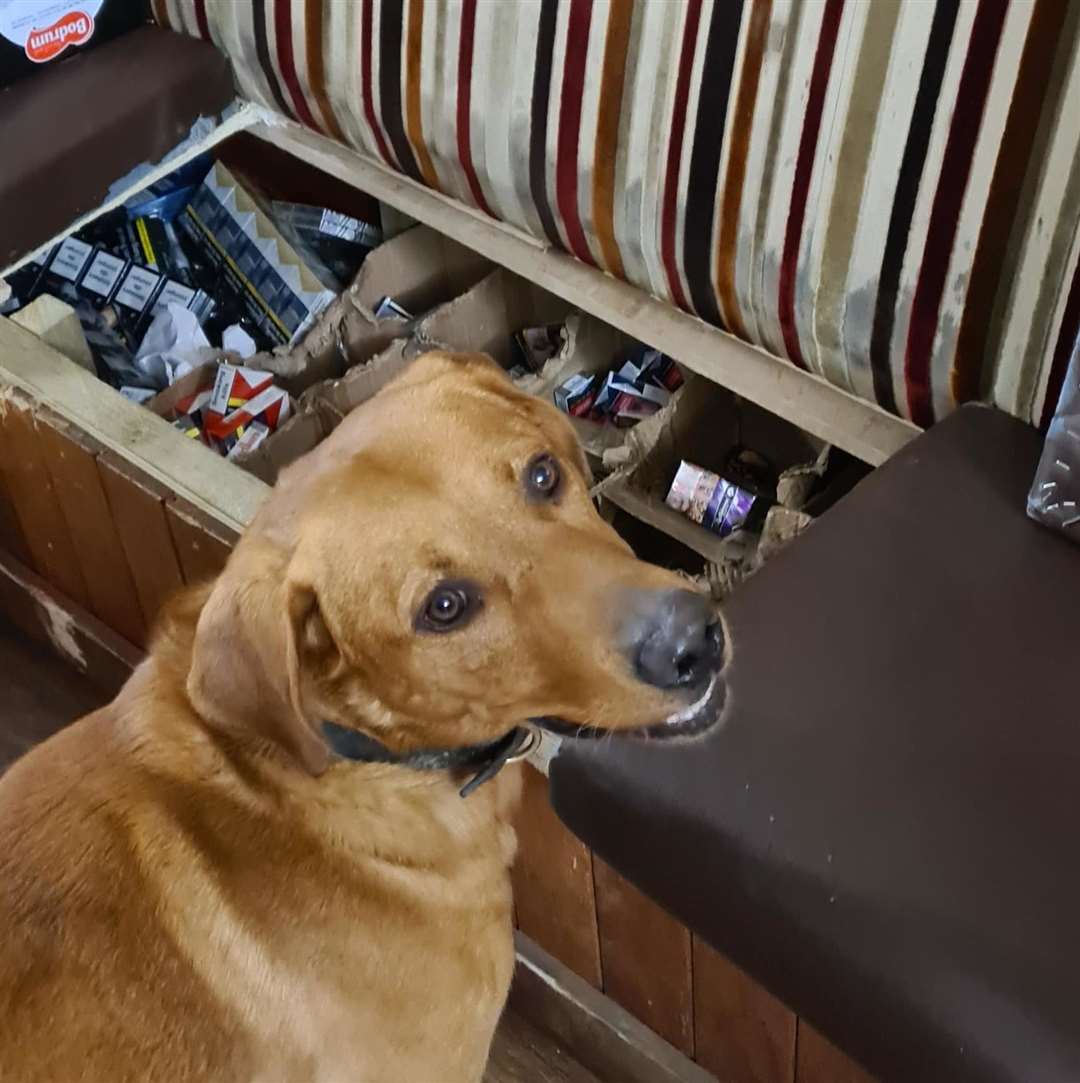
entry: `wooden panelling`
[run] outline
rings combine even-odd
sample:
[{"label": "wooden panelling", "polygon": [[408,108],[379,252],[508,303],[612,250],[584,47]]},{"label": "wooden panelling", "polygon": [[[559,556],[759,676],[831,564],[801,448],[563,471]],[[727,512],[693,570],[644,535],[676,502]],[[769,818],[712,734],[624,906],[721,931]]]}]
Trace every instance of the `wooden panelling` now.
[{"label": "wooden panelling", "polygon": [[[695,937],[693,943],[696,1060],[720,1079],[740,1083],[791,1083],[795,1076],[796,1019],[793,1013],[725,957]],[[825,1076],[814,1083],[826,1083]],[[838,1078],[830,1083],[842,1083]]]},{"label": "wooden panelling", "polygon": [[160,484],[142,474],[114,453],[107,451],[98,456],[99,473],[120,541],[132,573],[136,591],[147,627],[151,627],[163,603],[184,585],[184,581],[167,520],[164,501],[169,494]]},{"label": "wooden panelling", "polygon": [[694,1054],[693,996],[691,938],[687,929],[608,865],[593,855],[593,861],[600,948],[605,993],[663,1038],[689,1056]]},{"label": "wooden panelling", "polygon": [[54,416],[38,414],[38,430],[55,493],[74,545],[75,554],[86,585],[90,610],[108,626],[136,646],[145,647],[148,628],[137,596],[133,579],[100,478],[96,456],[101,450],[91,439]]},{"label": "wooden panelling", "polygon": [[51,481],[42,444],[29,402],[9,390],[0,402],[0,458],[4,463],[6,481],[33,569],[48,583],[84,608],[89,601],[85,581],[77,559],[75,549]]},{"label": "wooden panelling", "polygon": [[875,1079],[804,1020],[800,1020],[798,1026],[796,1083],[876,1083]]},{"label": "wooden panelling", "polygon": [[178,498],[166,502],[166,513],[170,530],[185,582],[192,584],[217,577],[240,536],[188,502]]},{"label": "wooden panelling", "polygon": [[0,612],[27,636],[50,647],[69,664],[73,665],[108,696],[116,694],[142,657],[141,652],[115,634],[94,616],[59,593],[38,575],[6,554],[0,552]]},{"label": "wooden panelling", "polygon": [[[6,448],[2,419],[0,417],[0,549],[7,551],[25,564],[29,564],[31,560],[29,549],[16,513],[13,496],[10,489],[5,468]],[[4,409],[0,403],[0,413]]]},{"label": "wooden panelling", "polygon": [[591,854],[588,848],[565,828],[551,807],[548,798],[546,778],[529,765],[524,765],[523,801],[517,820],[519,851],[513,872],[517,917],[520,930],[565,965],[596,988],[602,988],[602,981]]}]

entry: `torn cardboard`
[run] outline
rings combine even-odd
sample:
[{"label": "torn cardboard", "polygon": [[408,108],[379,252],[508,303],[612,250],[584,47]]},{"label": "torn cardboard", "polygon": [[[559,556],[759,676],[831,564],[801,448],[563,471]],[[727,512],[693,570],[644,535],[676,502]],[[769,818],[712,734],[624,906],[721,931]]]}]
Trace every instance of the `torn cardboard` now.
[{"label": "torn cardboard", "polygon": [[[508,372],[515,362],[513,336],[523,328],[563,323],[562,346],[538,373],[515,377],[515,383],[524,391],[552,403],[554,390],[568,377],[576,373],[592,374],[608,371],[640,344],[637,340],[595,318],[575,310],[571,304],[500,267],[456,300],[438,309],[418,324],[417,337],[429,347],[464,352],[481,352],[490,355]],[[603,472],[608,454],[623,445],[630,431],[571,416],[570,420],[595,469]]]},{"label": "torn cardboard", "polygon": [[298,411],[252,453],[236,455],[234,462],[271,485],[282,469],[311,450],[331,433],[350,411],[370,399],[406,368],[426,348],[414,339],[398,339],[366,364],[351,369],[340,379],[322,382],[302,397]]},{"label": "torn cardboard", "polygon": [[444,348],[459,352],[479,352],[489,354],[507,371],[513,366],[512,335],[523,327],[564,322],[573,312],[573,306],[522,278],[500,268],[492,272],[465,292],[420,321],[417,327],[417,337],[432,348]]},{"label": "torn cardboard", "polygon": [[[731,589],[801,531],[811,519],[801,509],[827,466],[829,447],[793,425],[705,379],[688,374],[686,385],[667,408],[630,431],[619,453],[627,461],[594,490],[631,515],[671,537],[705,559],[709,586],[717,597]],[[721,474],[730,451],[738,446],[751,448],[765,456],[779,473],[777,489],[780,502],[771,510],[761,535],[741,530],[721,539],[663,503],[678,464],[685,460]]]},{"label": "torn cardboard", "polygon": [[491,265],[484,257],[425,226],[416,226],[390,239],[369,254],[350,288],[335,299],[315,320],[310,329],[293,345],[254,355],[247,363],[272,373],[296,396],[319,381],[343,376],[349,368],[367,362],[396,339],[409,335],[412,325],[399,320],[375,318],[375,310],[383,299],[389,297],[410,312],[422,314],[469,289],[489,272]]},{"label": "torn cardboard", "polygon": [[[197,366],[148,400],[145,404],[146,408],[168,421],[174,421],[177,415],[177,404],[201,390],[213,388],[219,362],[215,360]],[[226,361],[231,358],[222,354],[221,360]]]},{"label": "torn cardboard", "polygon": [[[300,349],[327,349],[326,336],[346,331],[352,335],[351,345],[340,344],[339,369],[346,349],[353,364],[337,376],[311,385],[301,397],[299,411],[253,455],[236,461],[265,480],[272,480],[286,463],[316,446],[344,416],[378,392],[422,353],[435,349],[489,353],[506,368],[511,362],[511,334],[525,324],[562,321],[572,309],[564,302],[501,269],[484,275],[491,267],[468,250],[420,225],[394,238],[370,254],[351,289],[328,309],[329,325],[322,320]],[[465,291],[410,325],[394,320],[375,321],[373,311],[383,297],[391,295],[410,311],[424,310],[459,282],[467,282]],[[265,368],[265,355],[256,355],[248,364]]]},{"label": "torn cardboard", "polygon": [[[371,398],[419,356],[432,349],[489,354],[507,371],[514,363],[513,336],[520,328],[562,323],[562,346],[537,374],[530,374],[515,381],[522,390],[551,401],[552,391],[566,375],[575,372],[597,373],[611,369],[640,343],[597,319],[575,311],[570,304],[504,269],[497,269],[414,323],[409,337],[399,322],[387,327],[369,326],[360,353],[366,352],[375,342],[385,342],[383,348],[335,378],[317,382],[301,395],[298,413],[250,456],[239,455],[236,462],[266,481],[272,481],[283,466],[315,447],[351,411]],[[602,470],[611,455],[612,465],[635,465],[655,441],[653,434],[663,431],[663,419],[682,394],[680,390],[664,410],[629,430],[579,419],[570,419],[595,468]],[[340,300],[356,307],[355,293],[369,309],[384,295],[388,277],[367,278],[380,255],[408,240],[411,247],[398,261],[398,273],[404,274],[410,261],[423,251],[430,252],[436,234],[419,226],[377,249],[367,260],[352,291]],[[398,292],[394,297],[407,307],[421,307],[433,294]],[[618,453],[626,441],[632,441],[634,451]],[[259,355],[246,363],[263,368]],[[328,329],[320,326],[313,334],[322,334]]]},{"label": "torn cardboard", "polygon": [[335,428],[338,420],[317,405],[313,408],[299,410],[276,431],[270,434],[259,446],[252,450],[244,449],[236,452],[231,461],[272,486],[283,468],[313,449]]}]

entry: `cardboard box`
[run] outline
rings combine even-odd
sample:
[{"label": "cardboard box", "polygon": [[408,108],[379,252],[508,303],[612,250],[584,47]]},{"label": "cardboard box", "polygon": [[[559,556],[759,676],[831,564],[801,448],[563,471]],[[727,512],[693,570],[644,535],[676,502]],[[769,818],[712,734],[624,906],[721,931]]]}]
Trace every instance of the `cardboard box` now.
[{"label": "cardboard box", "polygon": [[[420,355],[432,349],[487,353],[508,370],[514,361],[513,334],[522,328],[564,322],[563,346],[540,372],[516,381],[523,390],[551,401],[554,388],[571,372],[607,372],[637,345],[635,340],[600,321],[575,311],[572,305],[503,269],[494,270],[453,300],[438,307],[414,324],[410,338],[397,338],[367,362],[352,367],[340,378],[319,382],[301,396],[299,413],[260,448],[259,461],[241,461],[265,479],[276,475],[285,453],[295,457],[314,446],[349,412],[368,400]],[[596,471],[604,471],[606,456],[619,449],[632,431],[584,420],[571,419]],[[625,466],[630,460],[627,455],[616,455],[613,465]],[[413,230],[389,244],[417,232]]]},{"label": "cardboard box", "polygon": [[511,272],[501,268],[493,271],[457,298],[444,305],[420,321],[417,328],[418,337],[428,343],[461,352],[480,352],[488,354],[508,371],[514,363],[513,334],[523,328],[565,322],[575,311],[572,305]]},{"label": "cardboard box", "polygon": [[[758,536],[739,532],[722,539],[665,504],[665,498],[680,462],[687,461],[724,476],[726,463],[734,447],[752,448],[768,459],[779,478],[777,496],[791,501],[790,511],[799,511],[810,490],[803,482],[812,475],[820,476],[827,458],[826,445],[795,426],[706,379],[688,374],[685,386],[674,396],[671,404],[627,433],[623,452],[627,459],[596,489],[639,520],[673,538],[724,572],[722,578],[733,583],[758,566]],[[785,532],[791,524],[785,520]]]},{"label": "cardboard box", "polygon": [[[311,450],[334,430],[348,412],[371,398],[406,368],[425,349],[414,339],[398,339],[365,365],[358,366],[340,380],[327,382],[309,390],[301,399],[298,410],[252,454],[238,454],[234,460],[238,465],[272,485],[282,469]],[[330,386],[334,388],[332,395],[325,393]]]},{"label": "cardboard box", "polygon": [[[417,336],[429,345],[460,351],[488,353],[507,369],[514,363],[512,336],[522,328],[560,322],[564,323],[563,346],[538,374],[528,374],[514,380],[522,390],[553,403],[555,389],[574,373],[604,373],[615,367],[641,344],[627,334],[589,315],[577,311],[572,305],[506,270],[498,269],[456,300],[442,307],[418,324]],[[610,457],[625,443],[628,431],[582,418],[569,418],[597,473],[602,473],[628,460],[616,454],[612,466],[606,465]]]},{"label": "cardboard box", "polygon": [[209,390],[213,388],[218,369],[218,364],[216,360],[197,367],[155,395],[145,403],[146,408],[170,422],[177,418],[177,404],[202,390]]},{"label": "cardboard box", "polygon": [[[301,396],[297,413],[250,457],[238,457],[239,464],[269,482],[283,466],[308,451],[329,434],[345,415],[372,397],[419,356],[431,349],[487,353],[507,369],[514,363],[513,335],[523,327],[564,323],[562,347],[539,372],[515,381],[521,389],[551,402],[554,389],[568,375],[575,372],[607,372],[639,345],[635,340],[605,323],[574,310],[572,305],[503,269],[492,271],[459,296],[438,307],[412,325],[409,337],[397,337],[372,357],[350,368],[343,376],[313,385]],[[619,467],[625,471],[638,462],[652,444],[647,435],[661,432],[663,418],[657,414],[629,430],[581,419],[570,419],[598,474]],[[380,252],[408,238],[427,244],[417,228],[396,238],[370,256],[360,278]],[[369,299],[381,291],[358,279]],[[377,330],[364,340],[368,346],[389,329]],[[397,268],[405,270],[408,260],[400,261]],[[667,416],[671,405],[660,412]]]},{"label": "cardboard box", "polygon": [[0,88],[44,70],[53,64],[94,47],[133,29],[149,20],[149,0],[0,0]]},{"label": "cardboard box", "polygon": [[297,395],[319,381],[343,376],[352,367],[364,364],[398,338],[407,337],[413,324],[392,319],[378,319],[374,313],[383,299],[388,297],[417,317],[466,291],[491,270],[491,264],[477,253],[424,226],[416,226],[382,244],[367,257],[351,287],[330,304],[294,346],[255,356],[249,363],[274,373],[279,383]]}]

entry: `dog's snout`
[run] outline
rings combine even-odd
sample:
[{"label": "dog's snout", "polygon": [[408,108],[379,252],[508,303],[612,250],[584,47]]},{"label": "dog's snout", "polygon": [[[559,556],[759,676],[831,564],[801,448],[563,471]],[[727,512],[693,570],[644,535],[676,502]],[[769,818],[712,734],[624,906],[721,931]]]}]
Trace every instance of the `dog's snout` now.
[{"label": "dog's snout", "polygon": [[634,591],[628,599],[628,610],[622,628],[623,645],[638,678],[651,686],[665,690],[696,687],[702,684],[718,669],[723,657],[723,631],[709,599],[690,590]]}]

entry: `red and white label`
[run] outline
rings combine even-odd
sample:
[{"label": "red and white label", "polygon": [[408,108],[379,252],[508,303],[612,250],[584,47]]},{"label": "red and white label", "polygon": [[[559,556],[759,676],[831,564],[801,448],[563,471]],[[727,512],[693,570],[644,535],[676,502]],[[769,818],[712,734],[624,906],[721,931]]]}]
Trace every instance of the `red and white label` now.
[{"label": "red and white label", "polygon": [[52,60],[69,47],[86,43],[94,34],[94,18],[84,11],[75,11],[63,16],[49,27],[31,30],[25,44],[25,54],[34,63],[45,63]]},{"label": "red and white label", "polygon": [[103,5],[103,0],[0,0],[0,35],[22,49],[30,61],[41,64],[54,60],[70,47],[86,44],[95,34],[95,20]]}]

